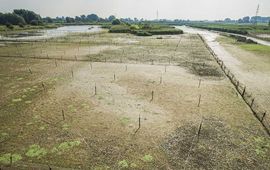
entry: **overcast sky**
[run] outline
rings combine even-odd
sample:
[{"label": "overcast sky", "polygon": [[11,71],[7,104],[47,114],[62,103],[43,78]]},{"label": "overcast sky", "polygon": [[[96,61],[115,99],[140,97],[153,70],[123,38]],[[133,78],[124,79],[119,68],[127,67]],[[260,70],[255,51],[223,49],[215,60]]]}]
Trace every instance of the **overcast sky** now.
[{"label": "overcast sky", "polygon": [[88,14],[95,13],[101,17],[107,17],[112,14],[124,18],[130,17],[131,18],[138,17],[136,18],[155,19],[157,15],[157,9],[159,14],[159,19],[165,18],[168,19],[183,19],[202,20],[206,19],[211,20],[223,19],[227,17],[235,19],[245,16],[255,16],[257,5],[260,4],[259,16],[270,16],[270,0],[0,0],[0,12],[10,12],[14,9],[22,8],[32,10],[44,17],[47,16],[53,17],[60,16],[75,16],[83,14]]}]

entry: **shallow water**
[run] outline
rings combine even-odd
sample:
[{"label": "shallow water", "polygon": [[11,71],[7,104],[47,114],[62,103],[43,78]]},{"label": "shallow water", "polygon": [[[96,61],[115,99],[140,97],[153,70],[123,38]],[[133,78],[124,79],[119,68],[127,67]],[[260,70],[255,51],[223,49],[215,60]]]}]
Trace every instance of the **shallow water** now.
[{"label": "shallow water", "polygon": [[0,40],[33,40],[46,39],[55,37],[64,36],[70,33],[81,33],[98,32],[102,30],[103,29],[98,26],[94,25],[83,25],[79,26],[65,26],[53,29],[49,29],[33,31],[28,31],[20,32],[15,34],[11,34],[7,36],[0,35]]}]

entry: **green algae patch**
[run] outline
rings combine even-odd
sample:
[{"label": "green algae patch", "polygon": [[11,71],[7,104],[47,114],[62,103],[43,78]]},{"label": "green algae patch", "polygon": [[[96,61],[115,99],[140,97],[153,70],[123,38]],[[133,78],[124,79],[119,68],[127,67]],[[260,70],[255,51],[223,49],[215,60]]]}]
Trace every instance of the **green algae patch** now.
[{"label": "green algae patch", "polygon": [[128,168],[129,166],[127,161],[126,160],[122,160],[118,162],[118,167],[121,168]]},{"label": "green algae patch", "polygon": [[16,154],[6,153],[8,154],[1,155],[0,158],[0,164],[9,164],[11,163],[11,159],[13,164],[14,163],[22,159],[22,156],[20,154]]},{"label": "green algae patch", "polygon": [[59,145],[54,147],[51,152],[54,153],[62,154],[62,153],[70,150],[75,147],[80,145],[81,143],[82,142],[75,140],[77,141],[72,141],[60,143]]},{"label": "green algae patch", "polygon": [[254,138],[254,139],[256,143],[255,148],[256,146],[255,150],[256,154],[263,157],[267,157],[266,156],[270,149],[270,140],[266,138],[261,137],[258,137]]},{"label": "green algae patch", "polygon": [[39,146],[40,145],[35,144],[33,145],[31,145],[28,150],[26,154],[26,156],[33,158],[34,157],[40,158],[46,155],[47,153],[46,149]]},{"label": "green algae patch", "polygon": [[141,159],[145,162],[152,162],[154,160],[152,156],[150,154],[148,154],[146,155]]},{"label": "green algae patch", "polygon": [[12,99],[12,102],[16,103],[17,102],[21,102],[23,100],[20,98],[16,98],[18,99]]},{"label": "green algae patch", "polygon": [[130,122],[130,118],[128,117],[122,117],[120,120],[123,125],[125,125],[129,123]]}]

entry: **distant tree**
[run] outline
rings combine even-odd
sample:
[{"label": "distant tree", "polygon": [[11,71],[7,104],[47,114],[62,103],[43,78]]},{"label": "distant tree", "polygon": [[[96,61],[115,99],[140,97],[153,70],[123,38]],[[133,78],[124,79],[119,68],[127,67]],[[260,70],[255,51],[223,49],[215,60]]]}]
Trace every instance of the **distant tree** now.
[{"label": "distant tree", "polygon": [[89,14],[91,15],[87,15],[87,20],[90,21],[98,21],[99,19],[99,17],[95,14]]},{"label": "distant tree", "polygon": [[22,17],[15,14],[10,13],[2,14],[1,12],[0,17],[0,24],[3,25],[10,24],[17,25],[21,25],[19,24],[23,25],[26,24],[24,19]]},{"label": "distant tree", "polygon": [[248,16],[244,17],[243,17],[242,21],[244,22],[242,23],[249,23],[250,21],[250,17]]},{"label": "distant tree", "polygon": [[15,9],[13,12],[13,13],[18,15],[24,18],[24,19],[27,24],[31,24],[31,21],[34,20],[38,22],[39,23],[41,23],[41,19],[40,15],[36,14],[35,12],[23,9]]},{"label": "distant tree", "polygon": [[82,21],[81,17],[77,16],[75,18],[75,22],[79,22]]},{"label": "distant tree", "polygon": [[82,22],[83,20],[83,22],[86,21],[86,16],[85,15],[81,15],[80,17]]},{"label": "distant tree", "polygon": [[231,22],[231,19],[229,18],[225,18],[224,22]]},{"label": "distant tree", "polygon": [[75,19],[70,17],[66,17],[65,19],[67,23],[74,23],[75,21]]},{"label": "distant tree", "polygon": [[112,21],[112,25],[120,25],[121,23],[121,21],[119,19],[115,19]]},{"label": "distant tree", "polygon": [[47,23],[53,23],[53,19],[49,17],[45,17],[44,19],[43,17],[43,21]]},{"label": "distant tree", "polygon": [[116,19],[117,18],[113,15],[109,16],[108,20],[112,22],[112,21]]}]

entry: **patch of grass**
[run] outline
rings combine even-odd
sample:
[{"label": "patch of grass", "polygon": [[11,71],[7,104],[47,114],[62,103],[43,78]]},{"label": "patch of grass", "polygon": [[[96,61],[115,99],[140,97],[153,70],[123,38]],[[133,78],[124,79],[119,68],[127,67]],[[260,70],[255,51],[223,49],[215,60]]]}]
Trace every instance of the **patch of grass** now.
[{"label": "patch of grass", "polygon": [[34,144],[30,146],[26,154],[26,156],[33,158],[34,157],[40,158],[46,155],[47,153],[46,149],[39,146],[40,145]]},{"label": "patch of grass", "polygon": [[151,156],[153,155],[148,154],[146,155],[141,159],[145,162],[151,162],[155,159]]},{"label": "patch of grass", "polygon": [[128,117],[124,117],[120,118],[121,123],[124,125],[128,124],[130,122],[130,118]]},{"label": "patch of grass", "polygon": [[254,139],[256,143],[256,147],[255,151],[257,155],[264,157],[266,157],[270,150],[270,140],[266,138],[261,137],[257,137]]},{"label": "patch of grass", "polygon": [[121,168],[128,168],[129,166],[127,161],[125,160],[120,161],[118,163],[118,167]]},{"label": "patch of grass", "polygon": [[22,159],[22,156],[20,154],[16,154],[15,152],[15,154],[7,153],[8,154],[1,155],[0,158],[0,163],[3,164],[10,164],[11,156],[12,158],[12,163],[14,163]]},{"label": "patch of grass", "polygon": [[125,24],[120,24],[122,25],[115,25],[110,28],[109,32],[112,33],[130,33],[134,34],[138,36],[142,36],[161,35],[168,35],[179,34],[183,34],[183,31],[179,29],[177,29],[171,26],[165,25],[153,25],[149,24],[133,25],[130,26]]},{"label": "patch of grass", "polygon": [[270,55],[270,46],[261,45],[257,44],[240,44],[239,46],[243,49],[249,51],[259,54],[268,55]]},{"label": "patch of grass", "polygon": [[62,153],[67,151],[75,147],[75,146],[79,146],[81,143],[80,141],[76,140],[74,141],[69,141],[61,143],[57,146],[56,146],[52,149],[52,153],[55,153],[62,154]]}]

